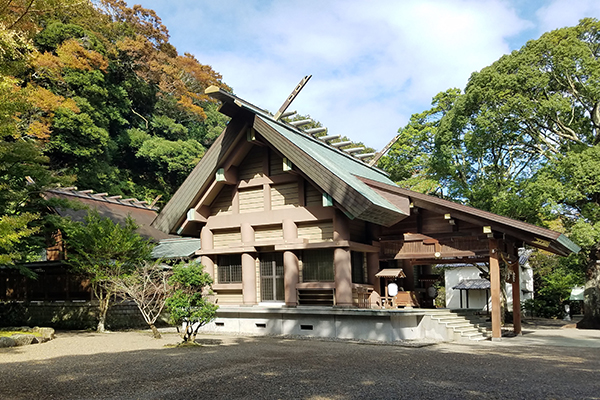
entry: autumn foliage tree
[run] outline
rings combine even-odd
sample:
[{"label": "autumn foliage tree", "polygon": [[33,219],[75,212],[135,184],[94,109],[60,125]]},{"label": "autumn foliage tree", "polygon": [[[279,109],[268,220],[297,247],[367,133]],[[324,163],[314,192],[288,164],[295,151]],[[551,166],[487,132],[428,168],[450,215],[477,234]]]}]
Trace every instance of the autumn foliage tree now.
[{"label": "autumn foliage tree", "polygon": [[[226,125],[227,119],[217,111],[218,105],[204,94],[204,88],[214,85],[230,90],[217,72],[188,54],[180,54],[169,41],[168,31],[154,11],[137,5],[130,7],[122,0],[106,0],[95,2],[76,0],[9,0],[0,3],[0,154],[7,157],[11,154],[36,154],[31,158],[24,157],[18,168],[11,164],[0,165],[1,172],[7,175],[0,185],[11,185],[19,194],[0,201],[0,216],[7,239],[1,244],[0,253],[8,260],[24,259],[21,243],[31,238],[47,235],[52,229],[45,216],[48,208],[39,195],[46,188],[61,184],[152,201],[159,196],[166,202]],[[35,176],[29,171],[34,185],[25,185],[25,175],[18,177],[16,173],[25,173],[26,165],[31,169],[38,165],[47,172]],[[27,188],[28,197],[21,197],[22,188]],[[44,240],[38,240],[38,250],[44,247]]]}]

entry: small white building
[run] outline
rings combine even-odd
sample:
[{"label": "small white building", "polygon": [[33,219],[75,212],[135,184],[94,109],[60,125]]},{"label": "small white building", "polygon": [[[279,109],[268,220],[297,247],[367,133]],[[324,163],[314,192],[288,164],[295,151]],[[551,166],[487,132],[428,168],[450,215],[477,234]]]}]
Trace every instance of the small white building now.
[{"label": "small white building", "polygon": [[[476,264],[454,264],[442,265],[446,268],[444,276],[445,277],[446,299],[446,307],[450,309],[471,309],[488,310],[488,304],[491,311],[491,300],[489,290],[490,286],[489,281],[489,266],[485,263],[478,263]],[[534,250],[520,248],[519,253],[521,302],[533,298],[533,271],[529,263],[529,258]],[[505,282],[508,310],[512,312],[512,284]]]}]

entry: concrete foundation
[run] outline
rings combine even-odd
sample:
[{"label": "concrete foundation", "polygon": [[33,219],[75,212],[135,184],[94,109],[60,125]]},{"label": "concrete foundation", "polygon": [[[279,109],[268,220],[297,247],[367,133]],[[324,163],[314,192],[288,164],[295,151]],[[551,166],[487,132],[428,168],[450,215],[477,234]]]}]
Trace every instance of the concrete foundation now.
[{"label": "concrete foundation", "polygon": [[269,307],[221,306],[218,311],[216,320],[202,327],[200,331],[258,335],[283,335],[390,342],[405,340],[417,340],[426,339],[442,341],[454,340],[453,335],[430,316],[438,310],[420,309],[378,310],[360,309],[348,309],[324,307]]}]

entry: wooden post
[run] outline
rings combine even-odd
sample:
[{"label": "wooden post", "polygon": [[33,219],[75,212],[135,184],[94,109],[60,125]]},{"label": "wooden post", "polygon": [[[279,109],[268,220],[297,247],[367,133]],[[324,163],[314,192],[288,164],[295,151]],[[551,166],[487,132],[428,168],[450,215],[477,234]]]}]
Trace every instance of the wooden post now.
[{"label": "wooden post", "polygon": [[350,250],[342,248],[335,248],[334,251],[335,297],[335,305],[342,307],[349,307],[353,306],[352,278],[351,271],[351,263]]},{"label": "wooden post", "polygon": [[242,279],[243,301],[244,305],[251,304],[257,304],[256,275],[255,259],[251,254],[247,253],[243,253],[241,258],[242,266]]},{"label": "wooden post", "polygon": [[379,253],[374,252],[372,253],[367,253],[367,275],[368,279],[367,282],[373,285],[373,290],[379,294],[381,294],[381,290],[379,282],[379,278],[375,277],[375,275],[379,269]]},{"label": "wooden post", "polygon": [[518,262],[515,262],[513,268],[514,274],[514,280],[512,284],[513,311],[513,325],[515,334],[520,335],[521,333],[521,321],[520,298],[521,291],[520,286],[520,266]]},{"label": "wooden post", "polygon": [[285,251],[283,255],[284,269],[284,280],[285,304],[288,306],[294,307],[298,305],[297,294],[297,285],[299,278],[299,261],[297,256],[291,251]]},{"label": "wooden post", "polygon": [[491,318],[492,322],[492,340],[501,340],[501,303],[500,299],[501,293],[500,283],[499,252],[497,240],[490,239],[489,244],[490,254],[490,258],[489,262],[490,266],[490,280],[492,303],[492,314]]}]

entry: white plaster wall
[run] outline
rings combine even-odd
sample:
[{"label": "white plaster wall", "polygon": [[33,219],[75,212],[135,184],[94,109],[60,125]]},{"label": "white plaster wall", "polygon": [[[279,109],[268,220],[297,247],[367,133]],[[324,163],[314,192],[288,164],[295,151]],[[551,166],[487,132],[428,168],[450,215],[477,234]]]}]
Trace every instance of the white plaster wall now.
[{"label": "white plaster wall", "polygon": [[[533,269],[527,265],[520,267],[520,278],[521,298],[521,302],[533,298]],[[512,284],[507,283],[506,287],[508,310],[511,311],[513,310],[512,305],[513,305],[512,296]],[[523,293],[523,290],[527,290],[529,293]]]},{"label": "white plaster wall", "polygon": [[[461,281],[467,279],[480,279],[480,270],[474,267],[458,267],[445,270],[446,307],[452,309],[460,309],[460,291],[451,289]],[[469,308],[476,308],[485,309],[485,291],[470,291],[469,296]],[[466,295],[463,291],[463,308],[466,308]]]},{"label": "white plaster wall", "polygon": [[[458,267],[445,270],[446,303],[446,307],[452,309],[460,309],[460,291],[451,289],[455,286],[462,280],[467,279],[480,279],[480,271],[475,267]],[[521,294],[521,301],[533,298],[533,270],[527,265],[521,266],[520,273],[520,285],[522,290],[527,289],[530,293]],[[485,291],[481,290],[471,290],[469,294],[469,308],[485,310],[486,308],[485,299],[486,301]],[[512,312],[512,284],[505,283],[507,298],[508,310]],[[463,308],[466,308],[466,294],[463,290]],[[489,305],[491,311],[491,298],[488,298]]]}]

